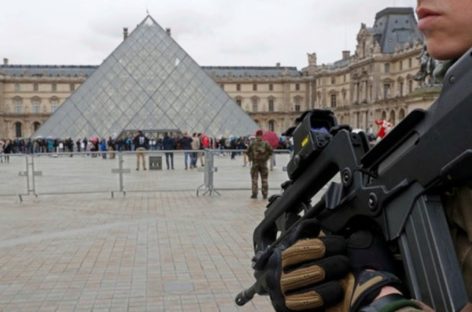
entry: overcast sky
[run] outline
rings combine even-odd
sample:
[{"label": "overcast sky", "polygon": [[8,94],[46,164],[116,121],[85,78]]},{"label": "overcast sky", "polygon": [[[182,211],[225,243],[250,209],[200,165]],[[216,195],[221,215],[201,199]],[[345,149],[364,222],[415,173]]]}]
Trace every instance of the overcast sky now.
[{"label": "overcast sky", "polygon": [[127,27],[132,31],[146,16],[146,10],[164,28],[171,28],[173,37],[200,65],[231,66],[272,66],[279,62],[284,66],[307,67],[307,53],[317,52],[319,63],[329,63],[339,59],[343,50],[355,50],[356,36],[362,22],[372,26],[377,12],[387,7],[396,6],[414,7],[417,0],[206,0],[16,0],[2,2],[0,13],[0,58],[9,58],[11,64],[38,64],[99,65],[122,40],[122,28]]}]

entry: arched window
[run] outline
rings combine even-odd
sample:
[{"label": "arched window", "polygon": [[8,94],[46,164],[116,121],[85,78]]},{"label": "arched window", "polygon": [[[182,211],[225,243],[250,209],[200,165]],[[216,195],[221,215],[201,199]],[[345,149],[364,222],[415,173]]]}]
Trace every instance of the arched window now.
[{"label": "arched window", "polygon": [[20,138],[22,137],[22,123],[20,122],[16,122],[15,125],[15,137]]},{"label": "arched window", "polygon": [[400,109],[399,114],[399,120],[402,120],[405,116],[405,110],[404,109]]},{"label": "arched window", "polygon": [[394,110],[390,111],[389,121],[388,119],[388,121],[394,125],[396,124],[396,120],[395,111]]},{"label": "arched window", "polygon": [[380,119],[385,120],[386,120],[387,116],[387,114],[384,110],[382,113],[382,118]]},{"label": "arched window", "polygon": [[35,121],[33,124],[33,129],[35,132],[39,129],[41,125],[40,122]]},{"label": "arched window", "polygon": [[275,131],[275,122],[274,120],[270,120],[268,123],[268,127],[269,131]]}]

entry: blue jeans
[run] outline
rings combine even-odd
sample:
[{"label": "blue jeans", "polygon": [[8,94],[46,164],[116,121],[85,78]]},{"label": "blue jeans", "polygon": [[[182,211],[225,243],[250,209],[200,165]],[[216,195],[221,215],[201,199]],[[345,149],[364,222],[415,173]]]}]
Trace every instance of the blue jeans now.
[{"label": "blue jeans", "polygon": [[191,158],[191,153],[189,152],[184,152],[184,159],[185,165],[185,169],[188,169],[188,166],[191,165],[192,157]]}]

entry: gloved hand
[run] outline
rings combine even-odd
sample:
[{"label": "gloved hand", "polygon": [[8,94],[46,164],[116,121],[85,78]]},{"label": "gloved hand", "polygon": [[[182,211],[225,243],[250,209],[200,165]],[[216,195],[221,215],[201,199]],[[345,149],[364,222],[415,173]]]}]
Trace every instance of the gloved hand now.
[{"label": "gloved hand", "polygon": [[316,220],[305,220],[287,236],[284,242],[271,254],[264,272],[256,272],[256,274],[264,274],[267,290],[276,311],[304,311],[323,310],[344,300],[344,294],[340,281],[349,271],[349,261],[346,255],[346,240],[340,236],[330,236],[320,237],[320,226]]},{"label": "gloved hand", "polygon": [[[396,270],[394,263],[393,256],[380,235],[376,235],[369,231],[362,230],[352,234],[347,241],[347,255],[348,255],[352,272],[355,278],[351,279],[350,285],[346,291],[346,300],[348,300],[351,312],[361,311],[361,308],[370,305],[379,294],[382,288],[386,286],[391,286],[399,290],[403,288],[400,280],[395,276]],[[399,295],[389,296],[385,302],[381,302],[381,307],[394,301],[397,302],[403,301],[403,305],[416,306],[412,304]],[[368,311],[380,311],[379,306],[374,309]]]}]

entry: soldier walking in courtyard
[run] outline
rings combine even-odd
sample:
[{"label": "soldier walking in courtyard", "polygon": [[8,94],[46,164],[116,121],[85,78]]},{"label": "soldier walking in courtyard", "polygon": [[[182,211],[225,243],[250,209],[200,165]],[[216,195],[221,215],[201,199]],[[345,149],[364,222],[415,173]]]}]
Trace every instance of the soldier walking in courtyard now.
[{"label": "soldier walking in courtyard", "polygon": [[268,175],[269,171],[267,166],[267,162],[270,158],[273,152],[272,147],[267,142],[262,140],[263,131],[259,129],[256,133],[256,138],[250,145],[248,149],[247,154],[249,159],[252,163],[251,171],[252,189],[252,194],[251,198],[256,199],[258,192],[258,176],[261,175],[261,190],[263,197],[263,199],[267,199],[268,193]]}]

